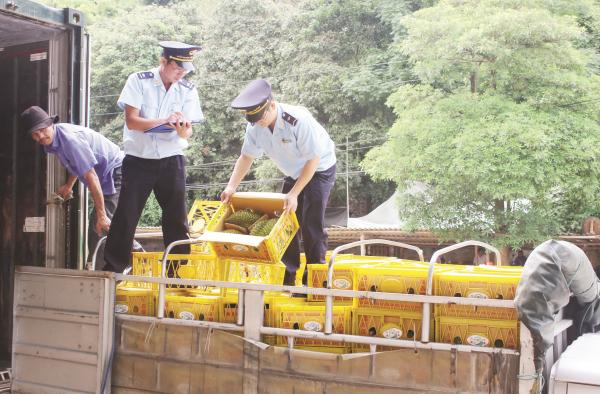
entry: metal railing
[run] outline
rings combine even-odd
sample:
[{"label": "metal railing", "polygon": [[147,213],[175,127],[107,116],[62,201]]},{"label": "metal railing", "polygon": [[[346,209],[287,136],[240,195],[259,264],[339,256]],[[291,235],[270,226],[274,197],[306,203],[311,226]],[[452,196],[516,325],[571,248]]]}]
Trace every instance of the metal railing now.
[{"label": "metal railing", "polygon": [[[327,288],[316,288],[234,282],[210,280],[166,278],[166,264],[169,253],[175,246],[200,242],[197,238],[173,242],[168,246],[164,253],[161,277],[151,277],[116,274],[114,279],[136,282],[159,283],[159,294],[157,306],[157,317],[126,315],[118,315],[118,319],[134,321],[161,322],[178,325],[204,327],[235,331],[243,331],[246,338],[260,342],[262,335],[275,335],[287,337],[289,346],[293,348],[294,338],[311,338],[339,342],[354,343],[370,345],[371,351],[375,351],[377,346],[386,346],[402,348],[449,350],[472,352],[519,354],[518,350],[429,342],[429,330],[431,323],[430,304],[451,304],[505,308],[514,308],[514,302],[510,300],[482,299],[431,295],[431,280],[434,262],[441,254],[470,245],[484,246],[496,253],[499,260],[499,252],[491,246],[478,241],[468,241],[437,251],[430,261],[427,294],[422,295],[351,290],[340,290],[331,288],[333,268],[336,255],[341,251],[357,246],[371,244],[385,244],[415,250],[423,262],[422,251],[414,246],[386,240],[366,240],[343,245],[334,250],[329,263]],[[333,297],[342,297],[363,298],[375,300],[403,301],[423,303],[422,330],[422,340],[403,340],[332,333]],[[164,317],[166,285],[232,288],[239,291],[236,324],[215,322],[182,320]],[[267,327],[263,325],[264,307],[263,292],[287,292],[293,294],[309,294],[323,296],[328,300],[324,309],[326,322],[324,332]]]},{"label": "metal railing", "polygon": [[[88,267],[89,270],[94,271],[96,270],[96,266],[97,258],[98,253],[102,244],[106,242],[108,236],[104,236],[99,239],[93,252],[92,259],[90,264]],[[136,243],[136,239],[144,238],[154,236],[158,234],[162,235],[162,233],[138,233],[134,234],[134,244]],[[143,248],[142,251],[144,251]]]},{"label": "metal railing", "polygon": [[11,388],[11,381],[12,379],[11,374],[11,370],[9,367],[8,369],[1,371],[0,372],[0,393],[5,392],[10,392]]},{"label": "metal railing", "polygon": [[[421,262],[424,261],[423,251],[419,248],[415,246],[399,242],[379,239],[373,239],[371,240],[362,240],[342,245],[341,245],[333,250],[329,263],[327,275],[327,288],[332,290],[333,279],[333,275],[335,258],[339,252],[350,249],[355,247],[376,244],[383,244],[411,250],[415,251],[418,255]],[[328,294],[326,297],[326,313],[325,328],[324,332],[327,334],[332,334],[333,296]]]},{"label": "metal railing", "polygon": [[[426,295],[431,295],[433,287],[433,276],[435,264],[440,256],[449,252],[469,246],[476,246],[483,247],[494,252],[496,259],[496,264],[501,266],[501,255],[498,249],[486,243],[473,240],[469,240],[437,250],[433,254],[430,260],[426,290]],[[430,316],[430,309],[431,307],[429,302],[425,302],[423,305],[423,325],[421,335],[422,333],[422,342],[428,342],[429,340],[430,319],[425,319],[425,316]]]}]

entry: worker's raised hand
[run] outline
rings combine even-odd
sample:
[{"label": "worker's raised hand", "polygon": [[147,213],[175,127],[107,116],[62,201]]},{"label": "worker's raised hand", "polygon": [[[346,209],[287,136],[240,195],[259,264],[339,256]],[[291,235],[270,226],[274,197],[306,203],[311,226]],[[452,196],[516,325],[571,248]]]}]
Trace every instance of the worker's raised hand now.
[{"label": "worker's raised hand", "polygon": [[104,214],[98,214],[96,223],[95,228],[96,233],[100,236],[101,236],[108,233],[110,226],[111,222],[109,218]]},{"label": "worker's raised hand", "polygon": [[170,124],[173,128],[176,128],[176,124],[180,122],[184,122],[185,120],[184,114],[181,112],[172,112],[166,120],[166,122]]},{"label": "worker's raised hand", "polygon": [[192,133],[191,123],[188,121],[183,121],[175,123],[175,128],[180,138],[186,139],[190,137]]},{"label": "worker's raised hand", "polygon": [[174,129],[181,138],[186,139],[190,137],[192,133],[191,123],[187,120],[182,112],[172,112],[167,119],[167,123]]},{"label": "worker's raised hand", "polygon": [[230,187],[228,187],[224,189],[220,196],[221,201],[224,203],[228,203],[230,200],[231,196],[235,193],[235,189]]},{"label": "worker's raised hand", "polygon": [[297,200],[298,196],[294,193],[289,192],[285,195],[283,208],[285,212],[295,212],[297,208],[298,204]]}]

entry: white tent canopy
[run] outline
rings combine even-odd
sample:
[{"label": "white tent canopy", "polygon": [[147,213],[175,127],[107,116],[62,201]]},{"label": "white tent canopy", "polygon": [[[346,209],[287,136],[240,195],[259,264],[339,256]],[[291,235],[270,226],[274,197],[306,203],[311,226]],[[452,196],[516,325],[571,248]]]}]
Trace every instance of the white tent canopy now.
[{"label": "white tent canopy", "polygon": [[[405,223],[399,219],[399,212],[397,203],[399,195],[398,191],[396,190],[393,195],[367,215],[357,218],[349,218],[347,224],[347,228],[362,229],[402,229]],[[427,185],[424,183],[415,181],[410,184],[402,193],[415,196],[419,194],[424,193],[427,189]]]},{"label": "white tent canopy", "polygon": [[397,190],[393,195],[367,215],[357,218],[348,218],[347,228],[364,228],[368,229],[385,228],[401,229],[404,223],[400,221],[397,207],[398,193]]}]

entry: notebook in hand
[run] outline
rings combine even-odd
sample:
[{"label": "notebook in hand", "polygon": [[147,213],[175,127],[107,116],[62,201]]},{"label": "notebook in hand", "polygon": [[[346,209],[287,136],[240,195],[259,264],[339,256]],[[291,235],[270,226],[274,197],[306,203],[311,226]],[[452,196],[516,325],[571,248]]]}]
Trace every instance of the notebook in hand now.
[{"label": "notebook in hand", "polygon": [[[142,132],[147,133],[167,133],[175,131],[175,128],[174,128],[172,123],[166,122],[145,130]],[[202,123],[202,121],[191,121],[190,123],[193,125]]]}]

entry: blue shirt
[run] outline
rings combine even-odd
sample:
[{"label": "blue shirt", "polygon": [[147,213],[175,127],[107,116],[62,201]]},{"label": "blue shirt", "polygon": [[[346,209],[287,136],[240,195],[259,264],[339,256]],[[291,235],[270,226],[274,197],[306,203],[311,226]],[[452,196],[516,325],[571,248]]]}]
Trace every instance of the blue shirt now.
[{"label": "blue shirt", "polygon": [[324,171],[336,163],[335,145],[326,131],[304,107],[277,103],[277,116],[272,133],[268,127],[263,127],[256,123],[254,125],[249,123],[247,127],[241,153],[254,158],[259,157],[265,154],[272,159],[280,170],[287,176],[297,179],[300,175],[307,161],[319,156],[317,171]]},{"label": "blue shirt", "polygon": [[[204,119],[197,90],[193,84],[185,80],[172,84],[167,92],[159,75],[159,67],[148,71],[130,74],[118,100],[118,105],[122,110],[127,105],[140,110],[140,116],[147,119],[167,118],[172,112],[182,112],[188,121],[200,121]],[[188,145],[187,140],[182,138],[174,131],[166,133],[143,133],[142,131],[130,130],[125,123],[123,135],[123,146],[126,154],[147,159],[159,159],[176,155],[182,155],[184,150]]]},{"label": "blue shirt", "polygon": [[54,124],[55,133],[52,143],[44,148],[45,152],[57,155],[62,165],[74,176],[87,186],[89,186],[83,175],[93,168],[97,175],[104,195],[111,195],[116,193],[112,176],[114,168],[121,167],[124,154],[119,147],[100,134],[86,127],[65,123]]}]

